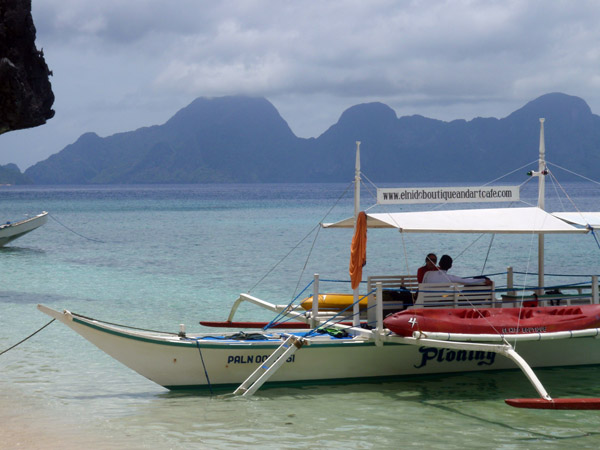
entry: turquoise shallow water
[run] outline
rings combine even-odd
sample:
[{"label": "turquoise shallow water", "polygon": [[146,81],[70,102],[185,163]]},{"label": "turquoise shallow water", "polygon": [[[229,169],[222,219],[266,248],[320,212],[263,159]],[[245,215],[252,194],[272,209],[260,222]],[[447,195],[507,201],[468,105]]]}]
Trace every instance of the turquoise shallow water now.
[{"label": "turquoise shallow water", "polygon": [[[324,291],[347,290],[350,230],[323,230],[309,233],[337,201],[326,222],[352,215],[352,199],[339,199],[348,185],[202,185],[192,186],[47,187],[2,187],[0,191],[0,220],[15,220],[46,209],[52,216],[45,226],[0,250],[0,352],[46,324],[49,319],[35,308],[37,302],[110,321],[176,332],[181,322],[190,330],[199,330],[198,320],[224,320],[238,294],[252,288],[252,294],[277,303],[287,303],[318,271],[322,278],[341,281],[321,284]],[[457,375],[372,384],[266,389],[250,400],[214,397],[192,393],[171,393],[117,363],[65,327],[55,323],[1,357],[0,401],[16,405],[14,414],[44,413],[67,425],[70,434],[93,433],[126,448],[396,448],[562,448],[566,446],[597,448],[600,443],[600,413],[531,411],[510,408],[502,403],[505,397],[536,396],[523,375],[517,372]],[[504,272],[509,264],[522,271],[535,266],[535,241],[528,236],[496,237],[484,267],[490,237],[480,239],[460,255],[475,239],[471,236],[402,236],[397,231],[369,231],[367,274],[414,273],[428,251],[457,256],[453,272],[463,275]],[[572,238],[547,237],[547,272],[561,274],[600,274],[599,248],[591,235]],[[574,369],[545,369],[537,373],[553,396],[600,396],[599,368],[585,367]],[[573,182],[569,187],[582,210],[598,210],[597,193]],[[236,318],[266,320],[272,318],[262,311],[243,306]],[[252,287],[295,246],[299,247],[257,286]],[[549,190],[548,209],[560,209],[560,204]],[[525,197],[533,202],[534,192],[525,191]],[[363,192],[364,204],[369,204],[367,191]],[[534,275],[523,280],[534,285]]]}]

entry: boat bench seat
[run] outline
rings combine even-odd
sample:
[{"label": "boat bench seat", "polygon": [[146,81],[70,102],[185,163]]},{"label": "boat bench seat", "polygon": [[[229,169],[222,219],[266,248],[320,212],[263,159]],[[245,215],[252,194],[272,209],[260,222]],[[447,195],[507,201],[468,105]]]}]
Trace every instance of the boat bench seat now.
[{"label": "boat bench seat", "polygon": [[369,276],[367,282],[367,290],[370,292],[375,289],[377,283],[382,283],[382,290],[391,290],[403,288],[415,292],[418,288],[419,284],[416,275],[380,275],[378,276]]},{"label": "boat bench seat", "polygon": [[462,307],[467,308],[473,305],[484,306],[494,306],[496,299],[494,293],[494,283],[490,286],[480,285],[464,285],[456,283],[422,283],[418,285],[418,294],[414,306],[415,308],[432,307]]},{"label": "boat bench seat", "polygon": [[[367,280],[367,291],[371,292],[376,289],[377,283],[381,283],[383,292],[383,312],[384,316],[396,312],[404,310],[413,303],[413,293],[417,291],[419,285],[417,279],[417,275],[377,275],[375,276],[369,276]],[[367,321],[374,324],[376,313],[374,306],[376,301],[376,294],[374,291],[368,298]]]}]

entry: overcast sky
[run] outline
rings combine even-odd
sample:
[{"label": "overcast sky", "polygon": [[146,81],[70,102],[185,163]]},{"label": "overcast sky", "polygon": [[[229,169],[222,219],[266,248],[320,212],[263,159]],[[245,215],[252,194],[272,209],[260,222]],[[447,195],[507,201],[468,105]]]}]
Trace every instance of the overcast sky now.
[{"label": "overcast sky", "polygon": [[89,130],[103,136],[162,123],[196,98],[242,94],[265,97],[272,102],[298,137],[317,137],[337,121],[344,110],[356,104],[375,101],[386,103],[400,116],[418,114],[443,120],[504,117],[538,96],[553,91],[582,97],[598,115],[600,108],[600,0],[559,1],[493,0],[366,0],[362,1],[244,0],[206,1],[198,0],[33,0],[33,17],[37,30],[36,46],[44,50],[46,61],[55,75],[50,79],[56,98],[54,106],[57,115],[40,128],[0,134],[0,164],[14,162],[23,170],[59,151]]}]

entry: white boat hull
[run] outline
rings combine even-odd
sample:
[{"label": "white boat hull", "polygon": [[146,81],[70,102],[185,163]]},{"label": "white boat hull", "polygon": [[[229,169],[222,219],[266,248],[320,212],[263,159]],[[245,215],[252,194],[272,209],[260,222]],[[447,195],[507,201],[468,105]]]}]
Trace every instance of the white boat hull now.
[{"label": "white boat hull", "polygon": [[[141,375],[168,389],[229,388],[239,385],[282,343],[281,339],[253,341],[247,340],[215,339],[208,335],[182,338],[174,334],[135,331],[102,323],[67,312],[62,313],[38,304],[40,310],[64,323],[106,353]],[[327,335],[316,337],[290,357],[269,379],[269,383],[320,383],[361,381],[404,376],[509,369],[517,369],[516,365],[509,359],[492,352],[458,350],[403,344],[401,337],[395,342],[376,343],[361,337],[349,338],[333,338]],[[592,336],[569,339],[519,342],[517,351],[532,367],[569,366],[600,364],[600,341]]]},{"label": "white boat hull", "polygon": [[0,226],[0,247],[38,228],[47,222],[47,212],[43,212],[28,219],[18,222]]}]

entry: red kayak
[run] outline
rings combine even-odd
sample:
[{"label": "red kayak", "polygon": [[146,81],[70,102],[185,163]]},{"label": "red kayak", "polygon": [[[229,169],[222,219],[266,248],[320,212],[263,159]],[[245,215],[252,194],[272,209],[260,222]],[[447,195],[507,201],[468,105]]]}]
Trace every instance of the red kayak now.
[{"label": "red kayak", "polygon": [[485,308],[481,309],[463,308],[430,308],[406,310],[387,317],[384,321],[384,326],[397,334],[403,336],[412,336],[413,332],[418,331],[476,334],[515,334],[556,332],[600,327],[600,305],[592,305],[535,307],[523,308]]}]

